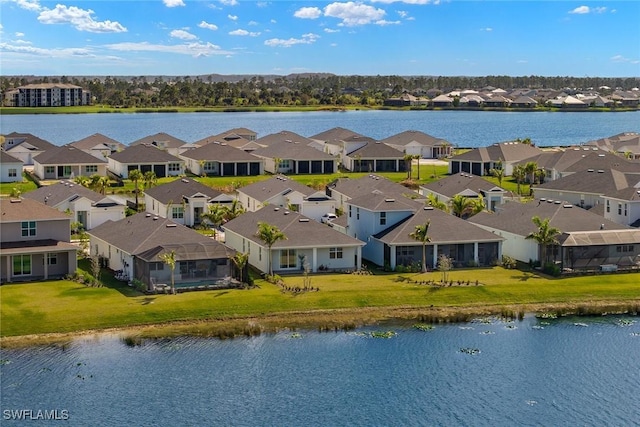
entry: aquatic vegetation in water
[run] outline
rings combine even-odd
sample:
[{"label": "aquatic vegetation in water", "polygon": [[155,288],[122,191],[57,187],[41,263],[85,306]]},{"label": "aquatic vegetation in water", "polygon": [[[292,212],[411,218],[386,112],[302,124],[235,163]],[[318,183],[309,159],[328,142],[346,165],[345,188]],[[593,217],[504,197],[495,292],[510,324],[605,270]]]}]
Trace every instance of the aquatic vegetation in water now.
[{"label": "aquatic vegetation in water", "polygon": [[7,359],[0,359],[0,366],[7,365],[11,363],[11,361]]},{"label": "aquatic vegetation in water", "polygon": [[369,333],[369,336],[373,338],[391,338],[397,335],[398,334],[394,331],[373,331]]},{"label": "aquatic vegetation in water", "polygon": [[292,333],[290,336],[290,338],[295,339],[300,339],[302,338],[302,334],[295,332],[297,333]]},{"label": "aquatic vegetation in water", "polygon": [[635,320],[627,319],[620,319],[615,323],[619,326],[625,327],[626,326],[630,326],[636,323],[636,321]]},{"label": "aquatic vegetation in water", "polygon": [[460,348],[459,352],[471,355],[476,355],[480,353],[480,350],[477,348],[463,347],[465,348]]},{"label": "aquatic vegetation in water", "polygon": [[558,317],[556,313],[540,313],[536,314],[537,319],[538,318],[545,319],[555,319]]},{"label": "aquatic vegetation in water", "polygon": [[428,324],[415,324],[414,323],[413,328],[416,329],[423,331],[427,331],[435,329],[436,328],[432,325]]}]

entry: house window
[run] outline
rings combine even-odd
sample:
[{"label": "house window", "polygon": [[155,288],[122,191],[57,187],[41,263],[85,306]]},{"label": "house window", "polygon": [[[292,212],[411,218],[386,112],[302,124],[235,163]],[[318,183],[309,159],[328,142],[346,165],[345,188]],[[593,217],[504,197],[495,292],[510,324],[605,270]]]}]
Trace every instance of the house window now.
[{"label": "house window", "polygon": [[184,209],[181,207],[172,207],[172,219],[183,219],[184,217]]},{"label": "house window", "polygon": [[149,270],[152,271],[160,271],[164,270],[164,263],[162,262],[153,262],[149,263]]},{"label": "house window", "polygon": [[13,168],[9,169],[8,170],[8,177],[13,178],[17,177],[17,169]]},{"label": "house window", "polygon": [[243,253],[246,252],[246,239],[243,239],[242,244],[242,251]]},{"label": "house window", "polygon": [[98,166],[96,165],[88,165],[85,167],[86,173],[97,173],[98,171]]},{"label": "house window", "polygon": [[29,237],[36,236],[36,222],[34,221],[22,221],[21,224],[22,234],[21,232],[22,237]]},{"label": "house window", "polygon": [[47,255],[47,265],[57,265],[58,263],[58,258],[57,253],[50,253],[48,254]]},{"label": "house window", "polygon": [[626,217],[628,214],[628,204],[625,203],[624,206],[624,216]]},{"label": "house window", "polygon": [[620,203],[618,203],[618,215],[622,215],[622,204]]},{"label": "house window", "polygon": [[606,212],[609,213],[610,213],[610,202],[607,198],[606,203]]},{"label": "house window", "polygon": [[284,249],[280,251],[280,269],[295,268],[297,265],[296,250],[292,249]]},{"label": "house window", "polygon": [[14,255],[13,258],[13,275],[16,276],[31,275],[31,255]]},{"label": "house window", "polygon": [[380,225],[386,225],[386,212],[381,212],[380,215]]},{"label": "house window", "polygon": [[196,270],[196,261],[180,261],[179,264],[179,269],[180,273],[183,277],[188,276],[194,271]]},{"label": "house window", "polygon": [[259,256],[259,261],[262,261],[262,248],[263,247],[259,246],[259,251],[258,258]]},{"label": "house window", "polygon": [[619,245],[616,247],[616,251],[619,253],[635,252],[634,251],[634,245]]},{"label": "house window", "polygon": [[397,254],[400,256],[405,257],[413,257],[415,248],[410,246],[400,246],[399,245]]},{"label": "house window", "polygon": [[169,163],[168,166],[168,170],[171,172],[180,172],[181,168],[179,163]]},{"label": "house window", "polygon": [[45,166],[45,174],[49,175],[51,174],[55,174],[55,166]]},{"label": "house window", "polygon": [[343,249],[344,248],[340,247],[329,248],[329,255],[330,259],[342,259],[343,257]]},{"label": "house window", "polygon": [[281,160],[279,165],[279,169],[278,170],[282,169],[289,170],[290,166],[290,160]]},{"label": "house window", "polygon": [[349,216],[351,219],[352,215],[352,207],[353,206],[349,205]]},{"label": "house window", "polygon": [[360,218],[360,211],[358,206],[356,209],[356,219],[359,220]]}]

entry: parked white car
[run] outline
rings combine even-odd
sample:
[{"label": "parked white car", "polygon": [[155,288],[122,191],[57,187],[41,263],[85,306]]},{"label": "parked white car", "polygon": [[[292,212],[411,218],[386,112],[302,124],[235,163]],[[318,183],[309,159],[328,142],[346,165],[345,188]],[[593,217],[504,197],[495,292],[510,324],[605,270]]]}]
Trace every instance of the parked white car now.
[{"label": "parked white car", "polygon": [[321,218],[321,222],[325,224],[337,218],[337,215],[333,213],[325,213]]}]

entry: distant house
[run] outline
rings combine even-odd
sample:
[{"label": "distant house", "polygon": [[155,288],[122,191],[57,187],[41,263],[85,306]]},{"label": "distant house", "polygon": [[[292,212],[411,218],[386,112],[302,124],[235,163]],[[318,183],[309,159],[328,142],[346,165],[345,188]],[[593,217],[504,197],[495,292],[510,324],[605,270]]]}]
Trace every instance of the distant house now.
[{"label": "distant house", "polygon": [[311,272],[330,270],[358,270],[361,266],[361,249],[364,243],[359,240],[340,233],[327,226],[298,213],[274,206],[270,206],[259,211],[244,213],[224,225],[226,244],[237,251],[249,254],[249,263],[263,273],[269,273],[269,247],[256,235],[260,221],[276,227],[284,233],[287,239],[277,241],[271,248],[271,260],[274,273],[299,273],[307,269]]},{"label": "distant house", "polygon": [[488,175],[490,170],[500,164],[505,171],[506,176],[511,175],[514,165],[524,159],[532,157],[541,153],[540,149],[532,145],[519,142],[511,142],[499,143],[484,147],[477,148],[451,158],[449,164],[449,174],[456,174],[462,172],[470,173],[479,176]]},{"label": "distant house", "polygon": [[171,269],[161,258],[161,254],[174,252],[177,261],[173,275],[176,287],[193,287],[218,283],[231,276],[232,272],[230,257],[236,252],[221,243],[168,219],[142,212],[118,221],[109,221],[89,232],[91,253],[97,255],[114,271],[122,270],[122,275],[130,280],[135,279],[145,284],[148,290],[156,290],[159,285],[169,285],[171,281]]},{"label": "distant house", "polygon": [[237,198],[246,210],[252,212],[257,211],[267,206],[274,206],[295,211],[319,222],[323,214],[335,212],[336,202],[323,191],[315,190],[283,175],[277,175],[265,181],[260,181],[237,189]]},{"label": "distant house", "polygon": [[580,208],[563,200],[550,200],[536,200],[526,203],[511,202],[505,203],[501,209],[495,213],[483,212],[473,216],[468,221],[504,238],[503,253],[522,262],[541,261],[541,248],[535,240],[526,238],[530,233],[538,231],[531,219],[535,215],[544,220],[548,218],[550,226],[560,229],[561,234],[557,237],[560,244],[548,249],[549,259],[560,264],[560,268],[598,270],[603,266],[611,265],[622,268],[635,267],[640,259],[640,230],[606,220],[602,216]]},{"label": "distant house", "polygon": [[70,213],[72,220],[80,223],[86,231],[96,227],[109,220],[116,221],[125,217],[125,206],[110,196],[101,194],[70,181],[62,181],[49,185],[43,186],[35,190],[24,194],[23,198],[34,200],[44,204],[55,208],[61,212]]},{"label": "distant house", "polygon": [[219,140],[224,140],[225,142],[229,142],[241,138],[250,141],[255,141],[257,137],[257,133],[254,131],[247,128],[241,128],[234,128],[217,135],[215,136]]},{"label": "distant house", "polygon": [[146,210],[154,215],[172,220],[177,223],[192,227],[198,225],[202,222],[201,215],[207,212],[210,206],[214,204],[229,204],[233,201],[233,197],[229,196],[192,179],[181,178],[165,184],[155,186],[146,190],[144,197]]},{"label": "distant house", "polygon": [[252,140],[233,134],[224,133],[219,135],[214,135],[203,138],[193,143],[194,148],[198,148],[211,143],[223,144],[249,153],[263,146],[255,142],[255,138]]},{"label": "distant house", "polygon": [[407,106],[428,105],[429,101],[427,98],[417,97],[405,92],[398,97],[393,97],[385,99],[383,103],[386,106],[399,106],[397,107]]},{"label": "distant house", "polygon": [[161,132],[156,134],[147,136],[133,142],[128,146],[147,145],[151,145],[156,147],[162,150],[166,150],[170,155],[177,156],[180,152],[180,148],[187,143],[179,138],[173,136],[166,133]]},{"label": "distant house", "polygon": [[25,133],[19,133],[14,132],[5,135],[5,142],[3,148],[7,153],[23,162],[23,164],[28,166],[33,165],[33,158],[49,149],[57,147],[55,145],[31,134]]},{"label": "distant house", "polygon": [[185,167],[184,160],[170,154],[167,151],[160,149],[153,145],[149,145],[139,144],[140,145],[131,146],[120,152],[114,153],[108,159],[108,170],[123,179],[127,179],[129,175],[129,171],[136,169],[144,173],[148,171],[153,171],[158,178],[182,175],[185,171]]},{"label": "distant house", "polygon": [[404,157],[404,153],[393,147],[378,141],[368,138],[362,146],[352,151],[345,154],[342,158],[343,166],[347,169],[354,172],[402,172],[406,170],[407,166]]},{"label": "distant house", "polygon": [[198,175],[217,176],[250,176],[261,175],[263,172],[263,159],[259,158],[240,149],[231,147],[225,142],[214,141],[184,153],[179,156],[185,161],[186,168],[194,174]]},{"label": "distant house", "polygon": [[0,282],[3,283],[61,278],[76,271],[77,265],[76,253],[79,247],[70,243],[70,229],[71,217],[53,208],[30,199],[0,199],[0,278]]},{"label": "distant house", "polygon": [[529,96],[522,95],[513,100],[510,105],[513,108],[534,108],[536,107],[538,103],[534,99]]},{"label": "distant house", "polygon": [[487,210],[495,211],[498,206],[503,204],[506,190],[486,180],[481,177],[465,173],[454,174],[420,186],[419,193],[427,198],[430,194],[436,197],[441,201],[447,203],[453,198],[458,195],[473,199],[482,198]]},{"label": "distant house", "polygon": [[265,136],[256,140],[255,142],[265,147],[254,150],[252,154],[264,160],[264,171],[271,173],[300,174],[327,174],[334,173],[336,169],[335,164],[335,157],[309,146],[314,142],[309,139],[288,131],[284,131],[279,133]]},{"label": "distant house", "polygon": [[34,174],[39,178],[43,180],[60,179],[72,179],[78,176],[87,176],[96,175],[107,176],[107,162],[92,155],[80,149],[69,146],[61,146],[52,148],[34,158]]},{"label": "distant house", "polygon": [[484,100],[484,106],[489,107],[495,107],[502,108],[510,106],[511,100],[501,95],[493,95],[493,96],[489,98]]},{"label": "distant house", "polygon": [[4,183],[15,182],[22,182],[23,178],[23,161],[9,154],[3,150],[0,150],[0,182]]},{"label": "distant house", "polygon": [[310,140],[317,143],[320,148],[320,151],[323,151],[334,156],[343,156],[347,153],[351,152],[365,144],[370,138],[351,130],[340,127],[335,127],[310,137]]},{"label": "distant house", "polygon": [[597,147],[604,151],[613,152],[619,155],[633,159],[640,159],[640,133],[634,132],[625,132],[609,137],[587,142],[583,145]]},{"label": "distant house", "polygon": [[446,95],[442,94],[437,96],[431,100],[431,106],[436,107],[452,107],[455,99]]},{"label": "distant house", "polygon": [[412,155],[418,155],[422,157],[431,159],[438,158],[449,157],[452,153],[452,144],[444,139],[437,138],[420,131],[408,130],[381,140],[381,142],[407,154]]},{"label": "distant house", "polygon": [[67,145],[84,151],[99,159],[104,160],[112,154],[116,152],[124,150],[127,147],[122,143],[101,134],[97,133],[77,141],[72,142]]},{"label": "distant house", "polygon": [[357,178],[339,178],[327,185],[326,194],[336,201],[338,209],[346,210],[346,203],[351,199],[366,195],[377,193],[382,193],[397,196],[402,196],[410,198],[420,198],[419,194],[401,185],[386,178],[373,174]]}]

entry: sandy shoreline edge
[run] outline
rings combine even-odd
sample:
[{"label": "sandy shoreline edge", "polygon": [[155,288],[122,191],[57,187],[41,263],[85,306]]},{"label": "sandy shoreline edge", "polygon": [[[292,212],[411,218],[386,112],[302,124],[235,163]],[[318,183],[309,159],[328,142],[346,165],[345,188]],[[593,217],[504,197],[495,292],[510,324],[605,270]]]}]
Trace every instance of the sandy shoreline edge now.
[{"label": "sandy shoreline edge", "polygon": [[172,322],[90,330],[5,337],[0,337],[0,349],[7,349],[46,345],[63,345],[79,339],[97,339],[101,337],[112,336],[134,341],[136,340],[185,336],[225,339],[244,336],[254,336],[288,330],[338,331],[373,325],[384,322],[460,323],[484,316],[496,316],[512,319],[522,318],[526,315],[548,313],[559,316],[572,315],[597,316],[619,314],[640,315],[640,298],[623,301],[603,301],[551,303],[512,305],[441,307],[374,307],[280,313],[269,315],[232,318],[191,320],[180,320]]}]

